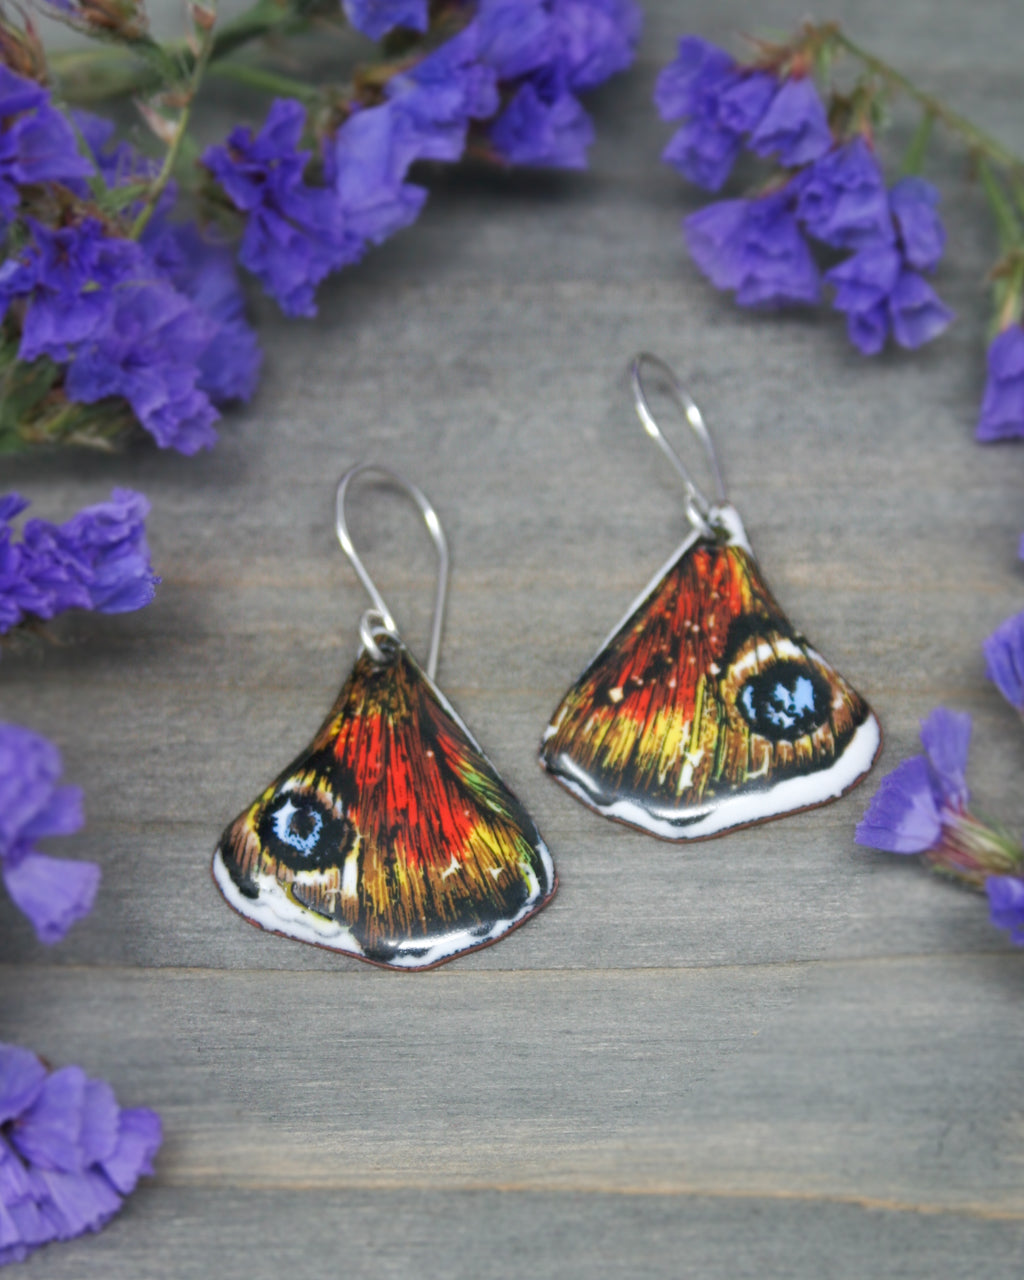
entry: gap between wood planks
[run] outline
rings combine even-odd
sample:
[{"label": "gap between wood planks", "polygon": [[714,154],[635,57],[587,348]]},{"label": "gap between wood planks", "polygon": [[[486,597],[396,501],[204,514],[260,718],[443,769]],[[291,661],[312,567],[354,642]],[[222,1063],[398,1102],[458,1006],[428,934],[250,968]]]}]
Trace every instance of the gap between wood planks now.
[{"label": "gap between wood planks", "polygon": [[340,1191],[394,1193],[405,1191],[422,1191],[471,1194],[492,1193],[529,1196],[590,1195],[736,1201],[771,1201],[856,1207],[866,1210],[925,1216],[962,1217],[987,1221],[1024,1222],[1024,1208],[990,1206],[975,1202],[918,1202],[849,1193],[814,1192],[784,1189],[702,1186],[672,1181],[639,1185],[619,1184],[581,1179],[553,1184],[540,1179],[502,1182],[463,1181],[432,1177],[428,1182],[412,1179],[313,1179],[276,1182],[265,1179],[227,1179],[219,1174],[200,1173],[186,1178],[160,1176],[152,1187],[197,1188],[282,1192],[319,1192]]}]

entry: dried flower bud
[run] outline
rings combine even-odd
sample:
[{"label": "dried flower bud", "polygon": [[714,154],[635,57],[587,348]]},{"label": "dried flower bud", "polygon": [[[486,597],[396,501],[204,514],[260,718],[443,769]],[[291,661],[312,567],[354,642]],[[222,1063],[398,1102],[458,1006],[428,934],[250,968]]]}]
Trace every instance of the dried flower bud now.
[{"label": "dried flower bud", "polygon": [[167,114],[159,107],[148,101],[136,99],[136,106],[152,133],[166,146],[172,145],[176,138],[180,125],[180,121],[176,113],[173,117]]},{"label": "dried flower bud", "polygon": [[15,25],[0,8],[0,62],[18,75],[45,85],[48,79],[46,58],[44,48],[30,17],[22,14],[23,28]]},{"label": "dried flower bud", "polygon": [[214,10],[199,3],[190,4],[190,13],[193,24],[199,30],[205,33],[212,29],[216,20],[216,14]]}]

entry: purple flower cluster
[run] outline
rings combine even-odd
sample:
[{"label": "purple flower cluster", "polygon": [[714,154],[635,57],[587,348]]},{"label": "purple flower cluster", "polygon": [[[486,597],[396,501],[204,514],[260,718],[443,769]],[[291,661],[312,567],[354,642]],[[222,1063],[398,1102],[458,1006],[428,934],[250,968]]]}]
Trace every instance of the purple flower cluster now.
[{"label": "purple flower cluster", "polygon": [[[463,153],[471,124],[488,122],[486,134],[491,150],[506,163],[582,168],[594,128],[576,96],[631,63],[641,16],[634,0],[484,0],[461,32],[393,76],[385,86],[384,101],[368,107],[353,103],[350,116],[322,146],[323,185],[306,180],[313,153],[301,145],[307,129],[306,111],[297,101],[276,100],[261,130],[235,129],[225,143],[207,148],[202,162],[246,220],[240,259],[288,315],[314,315],[314,289],[328,274],[360,259],[370,245],[378,244],[417,219],[428,192],[407,180],[412,164],[424,160],[455,162]],[[424,31],[428,12],[423,0],[345,0],[345,12],[354,25],[374,39],[397,27]]]},{"label": "purple flower cluster", "polygon": [[[873,188],[879,192],[877,213],[864,201],[859,208],[855,194],[848,223],[847,243],[857,251],[825,275],[835,287],[834,308],[846,314],[849,338],[865,356],[880,352],[890,333],[899,346],[913,350],[942,333],[954,317],[921,273],[935,268],[944,247],[945,234],[936,210],[939,195],[932,185],[917,177],[904,178],[889,189],[887,205],[880,167],[864,142],[858,139],[843,149],[848,155],[860,146],[860,160],[850,162],[847,169],[860,168],[866,171],[861,196]],[[872,180],[865,177],[869,169],[875,172]]]},{"label": "purple flower cluster", "polygon": [[159,579],[153,574],[145,534],[145,518],[150,506],[143,496],[130,490],[114,488],[110,500],[84,509],[60,526],[38,518],[26,521],[20,541],[16,539],[10,522],[29,505],[17,493],[0,497],[0,636],[28,619],[47,620],[70,608],[83,608],[111,614],[135,610],[151,602]]},{"label": "purple flower cluster", "polygon": [[929,183],[907,177],[888,190],[873,149],[861,135],[844,142],[834,141],[822,101],[809,77],[779,79],[767,70],[740,66],[724,51],[691,35],[680,42],[678,56],[659,76],[654,99],[663,118],[684,121],[666,147],[663,158],[690,180],[712,191],[722,187],[743,147],[761,157],[776,156],[783,179],[757,198],[718,201],[687,217],[683,226],[692,258],[717,288],[734,291],[739,305],[761,307],[820,301],[822,281],[806,237],[849,254],[824,277],[835,288],[833,307],[846,314],[850,339],[863,354],[877,354],[891,335],[899,345],[913,349],[939,334],[953,318],[922,274],[935,268],[944,247],[944,231],[936,210],[939,195]]},{"label": "purple flower cluster", "polygon": [[120,1108],[108,1082],[90,1078],[76,1065],[49,1072],[35,1054],[19,1046],[0,1044],[0,1264],[23,1260],[36,1248],[51,1241],[71,1239],[87,1231],[97,1231],[116,1214],[142,1175],[153,1174],[152,1161],[163,1139],[159,1115],[146,1108]]},{"label": "purple flower cluster", "polygon": [[801,78],[781,82],[770,72],[739,66],[725,51],[695,36],[682,37],[676,59],[659,74],[653,98],[663,120],[686,119],[666,147],[662,158],[691,181],[708,190],[717,191],[728,178],[745,142],[758,155],[776,154],[786,167],[804,164],[821,157],[831,146],[831,136],[823,107],[811,81]]},{"label": "purple flower cluster", "polygon": [[921,738],[926,754],[906,760],[883,779],[856,831],[857,843],[899,854],[920,854],[935,869],[987,892],[993,925],[1010,930],[1013,941],[1024,945],[1024,846],[1005,832],[984,823],[968,811],[969,795],[965,777],[971,729],[970,715],[937,708],[921,725]]},{"label": "purple flower cluster", "polygon": [[[26,364],[45,358],[63,367],[63,391],[71,402],[90,405],[114,397],[127,401],[138,421],[162,446],[190,454],[215,442],[216,403],[252,395],[260,362],[255,336],[244,322],[242,297],[229,249],[203,244],[195,227],[173,227],[164,216],[174,194],[168,191],[141,244],[117,234],[93,216],[81,216],[58,227],[47,226],[23,212],[24,243],[0,268],[0,317],[21,334],[17,359]],[[96,172],[112,188],[151,174],[153,165],[125,145],[110,147],[111,125],[81,112],[74,119],[93,160],[80,156],[74,131],[49,103],[48,91],[0,67],[0,128],[8,126],[0,144],[0,210],[11,216],[34,182],[61,182],[80,197],[88,194],[83,179]],[[201,278],[212,271],[219,281],[213,298]]]},{"label": "purple flower cluster", "polygon": [[82,794],[78,787],[58,785],[62,766],[58,749],[43,736],[14,724],[0,724],[0,872],[12,901],[30,920],[40,941],[48,945],[60,940],[74,923],[90,912],[101,875],[98,867],[90,862],[51,858],[34,848],[39,839],[75,833],[83,825]]}]

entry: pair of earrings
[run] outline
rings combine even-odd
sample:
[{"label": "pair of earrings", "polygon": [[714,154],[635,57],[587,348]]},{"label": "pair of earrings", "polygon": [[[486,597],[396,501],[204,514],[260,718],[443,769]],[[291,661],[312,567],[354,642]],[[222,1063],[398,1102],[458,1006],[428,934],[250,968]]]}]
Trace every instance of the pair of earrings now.
[{"label": "pair of earrings", "polygon": [[[422,969],[494,942],[546,905],[558,886],[552,859],[536,827],[434,682],[447,586],[448,550],[437,514],[421,491],[383,467],[367,462],[347,471],[337,490],[337,536],[373,603],[360,622],[361,647],[351,674],[313,743],[228,827],[214,855],[212,875],[231,906],[260,927],[392,968]],[[881,748],[880,726],[865,702],[789,623],[761,576],[736,510],[727,503],[711,439],[699,411],[670,370],[654,356],[639,355],[630,367],[638,417],[682,478],[691,532],[633,605],[562,700],[545,734],[540,762],[567,790],[598,812],[670,840],[699,839],[830,801],[863,779]],[[345,498],[353,480],[372,471],[400,487],[418,506],[438,552],[439,570],[430,648],[425,672],[404,646],[390,612],[352,545],[345,516]],[[644,367],[655,369],[705,448],[717,500],[709,503],[657,426],[642,381]]]}]

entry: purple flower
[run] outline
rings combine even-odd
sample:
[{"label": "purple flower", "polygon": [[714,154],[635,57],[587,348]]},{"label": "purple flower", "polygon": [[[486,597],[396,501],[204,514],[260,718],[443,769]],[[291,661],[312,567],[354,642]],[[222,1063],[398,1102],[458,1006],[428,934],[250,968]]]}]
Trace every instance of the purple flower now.
[{"label": "purple flower", "polygon": [[874,153],[863,138],[859,136],[849,143],[829,151],[799,174],[794,180],[797,197],[796,213],[809,234],[829,245],[854,248],[869,246],[875,248],[893,242],[894,235],[884,178]]},{"label": "purple flower", "polygon": [[305,126],[305,109],[296,101],[280,99],[273,102],[262,130],[256,135],[241,125],[232,131],[225,144],[208,148],[201,161],[222,186],[230,201],[248,217],[240,252],[240,262],[257,277],[287,315],[315,315],[313,296],[316,285],[334,270],[358,259],[362,247],[346,230],[331,191],[306,185],[303,176],[310,153],[297,149]]},{"label": "purple flower", "polygon": [[429,21],[427,0],[342,0],[342,7],[346,17],[353,26],[372,40],[378,40],[397,27],[401,27],[423,32],[427,30]]},{"label": "purple flower", "polygon": [[1018,871],[1024,864],[1024,849],[1018,840],[973,816],[968,809],[969,795],[965,775],[971,728],[970,715],[938,708],[921,725],[921,738],[926,754],[909,758],[883,779],[855,833],[859,844],[902,854],[920,853],[931,867],[979,889],[993,876]]},{"label": "purple flower", "polygon": [[896,853],[921,853],[937,848],[942,840],[944,829],[957,827],[959,818],[965,815],[969,797],[965,775],[972,721],[968,714],[938,708],[921,724],[921,738],[926,754],[906,760],[884,778],[855,833],[858,843]]},{"label": "purple flower", "polygon": [[[144,520],[149,508],[144,497],[128,489],[114,489],[111,500],[82,510],[61,526],[37,519],[26,522],[21,543],[14,542],[7,522],[0,529],[0,635],[30,616],[46,620],[67,609],[77,607],[113,613],[138,609],[151,601],[158,578],[152,573],[146,541]],[[6,504],[8,519],[25,507],[21,501]]]},{"label": "purple flower", "polygon": [[74,110],[72,116],[75,125],[85,142],[101,176],[108,187],[117,187],[155,176],[159,169],[159,163],[151,157],[145,155],[125,141],[111,144],[115,133],[115,124],[108,119],[83,110]]},{"label": "purple flower", "polygon": [[510,163],[542,167],[585,168],[586,152],[594,137],[593,125],[578,100],[570,93],[529,81],[521,86],[505,109],[490,128],[489,136],[496,153]]},{"label": "purple flower", "polygon": [[936,211],[940,198],[937,190],[930,182],[911,176],[899,180],[889,191],[889,204],[898,229],[904,258],[911,267],[921,271],[931,271],[941,258],[945,243],[945,230]]},{"label": "purple flower", "polygon": [[236,400],[249,401],[256,388],[262,357],[256,334],[245,318],[245,301],[230,249],[207,238],[194,223],[161,229],[150,250],[160,270],[183,296],[187,297],[210,324],[213,334],[199,359],[197,387],[217,405]]},{"label": "purple flower", "polygon": [[79,153],[74,132],[65,118],[50,105],[50,91],[0,65],[0,215],[10,217],[16,210],[20,199],[19,188],[28,185],[50,182],[71,183],[93,174],[93,166]]},{"label": "purple flower", "polygon": [[983,643],[983,650],[986,660],[987,674],[1011,706],[1024,714],[1024,611],[1004,621]]},{"label": "purple flower", "polygon": [[811,78],[787,79],[775,95],[764,116],[751,136],[749,145],[754,152],[763,157],[778,151],[780,163],[787,167],[795,167],[817,160],[830,149],[832,140],[824,107]]},{"label": "purple flower", "polygon": [[736,200],[713,203],[686,218],[683,225],[688,247],[697,266],[717,287],[736,291],[736,301],[743,306],[763,307],[798,302],[814,303],[819,299],[820,283],[817,270],[791,210],[786,191],[752,200]]},{"label": "purple flower", "polygon": [[690,117],[665,148],[662,159],[698,185],[709,190],[718,190],[727,179],[742,145],[743,136],[760,124],[777,90],[777,81],[769,73],[738,68],[725,52],[695,37],[686,37],[680,42],[678,58],[660,73],[655,90],[655,102],[663,118]]},{"label": "purple flower", "polygon": [[877,354],[883,348],[890,329],[888,300],[900,275],[900,255],[894,247],[883,245],[855,253],[827,273],[826,280],[835,285],[834,309],[847,313],[848,332],[851,342],[865,355]]},{"label": "purple flower", "polygon": [[480,0],[477,18],[479,27],[480,55],[483,62],[495,71],[499,79],[508,82],[551,63],[555,58],[558,47],[558,35],[546,0]]},{"label": "purple flower", "polygon": [[212,425],[218,415],[199,384],[199,366],[221,327],[173,287],[139,244],[109,235],[94,218],[79,223],[55,231],[29,221],[33,238],[0,268],[0,309],[5,309],[15,297],[26,300],[19,358],[28,363],[44,355],[67,366],[64,388],[70,400],[90,404],[114,395],[126,399],[141,424],[162,445],[190,455],[217,439]]},{"label": "purple flower", "polygon": [[399,102],[388,103],[354,113],[338,131],[328,155],[328,176],[333,184],[338,210],[343,217],[348,234],[354,237],[361,249],[367,242],[378,244],[416,219],[427,197],[426,189],[404,181],[408,168],[418,154],[420,142]]},{"label": "purple flower", "polygon": [[65,386],[70,399],[88,405],[116,395],[127,400],[139,421],[162,448],[172,448],[188,456],[215,443],[213,424],[219,416],[206,395],[198,388],[198,362],[213,338],[216,328],[166,281],[141,281],[114,291],[112,312],[108,325],[90,341],[81,345],[68,369]]},{"label": "purple flower", "polygon": [[728,178],[742,145],[742,135],[701,117],[692,117],[674,134],[662,153],[662,160],[692,182],[706,190],[718,191]]},{"label": "purple flower", "polygon": [[[986,442],[1015,437],[1024,436],[1024,328],[1017,323],[1000,332],[988,347],[988,375],[975,434],[976,439]],[[1022,556],[1024,556],[1024,540],[1022,540]]]},{"label": "purple flower", "polygon": [[121,1109],[108,1083],[90,1078],[76,1065],[49,1072],[35,1055],[19,1046],[0,1044],[0,1264],[22,1260],[38,1246],[100,1229],[117,1211],[143,1174],[153,1174],[152,1161],[163,1139],[158,1114],[145,1108]]},{"label": "purple flower", "polygon": [[954,319],[954,314],[942,301],[924,278],[913,271],[903,269],[888,300],[893,336],[897,344],[907,349],[916,349],[941,334]]},{"label": "purple flower", "polygon": [[20,495],[13,493],[0,498],[0,636],[21,623],[30,613],[43,618],[51,616],[49,595],[34,579],[31,566],[24,547],[15,541],[9,522],[29,505]]},{"label": "purple flower", "polygon": [[0,295],[5,305],[15,296],[29,299],[24,317],[18,358],[28,363],[44,355],[60,363],[70,360],[80,344],[102,331],[115,309],[114,288],[147,274],[143,251],[133,242],[108,236],[98,221],[91,219],[55,231],[30,221],[33,237],[19,258],[11,259],[0,272]]},{"label": "purple flower", "polygon": [[847,314],[848,334],[854,345],[865,355],[878,354],[890,333],[899,345],[913,349],[932,339],[944,330],[953,319],[953,313],[944,305],[924,278],[903,266],[898,250],[889,244],[860,250],[826,273],[826,279],[837,287],[832,307]]},{"label": "purple flower", "polygon": [[569,89],[575,91],[591,89],[631,65],[642,24],[642,12],[634,0],[552,0],[553,29],[558,48],[557,63]]},{"label": "purple flower", "polygon": [[93,863],[48,857],[35,849],[35,841],[51,836],[72,834],[83,825],[81,789],[56,785],[61,773],[60,755],[55,746],[40,735],[14,724],[0,724],[0,871],[10,897],[31,922],[40,941],[49,945],[61,939],[74,922],[90,912],[100,877],[99,868]]},{"label": "purple flower", "polygon": [[1024,945],[1024,878],[1013,875],[989,876],[984,885],[989,901],[991,922],[996,927],[1010,931],[1011,940],[1018,945]]},{"label": "purple flower", "polygon": [[701,108],[709,95],[714,96],[729,81],[736,64],[726,51],[696,36],[685,36],[680,40],[676,58],[658,74],[653,99],[663,120],[671,120],[701,113]]},{"label": "purple flower", "polygon": [[916,756],[903,762],[883,779],[856,831],[855,837],[858,843],[890,852],[905,854],[919,853],[931,848],[940,838],[942,826],[932,787],[928,764],[924,757]]},{"label": "purple flower", "polygon": [[715,97],[715,112],[722,126],[744,135],[755,129],[763,118],[779,87],[778,80],[768,72],[740,69],[727,78],[719,87]]},{"label": "purple flower", "polygon": [[966,782],[966,772],[971,732],[971,716],[967,713],[954,712],[944,708],[936,708],[921,724],[920,736],[928,759],[936,801],[951,810],[965,810],[969,802],[969,793]]},{"label": "purple flower", "polygon": [[[159,578],[152,573],[145,528],[149,505],[144,496],[129,489],[114,488],[110,500],[83,509],[59,527],[60,538],[66,548],[71,548],[85,566],[84,583],[89,596],[87,607],[105,613],[117,613],[138,610],[152,601]],[[30,529],[26,526],[26,539]]]},{"label": "purple flower", "polygon": [[480,26],[474,22],[409,70],[393,77],[386,86],[387,97],[397,104],[393,113],[406,122],[415,158],[454,161],[462,156],[469,119],[486,119],[497,111],[499,103],[496,73],[480,61]]}]

